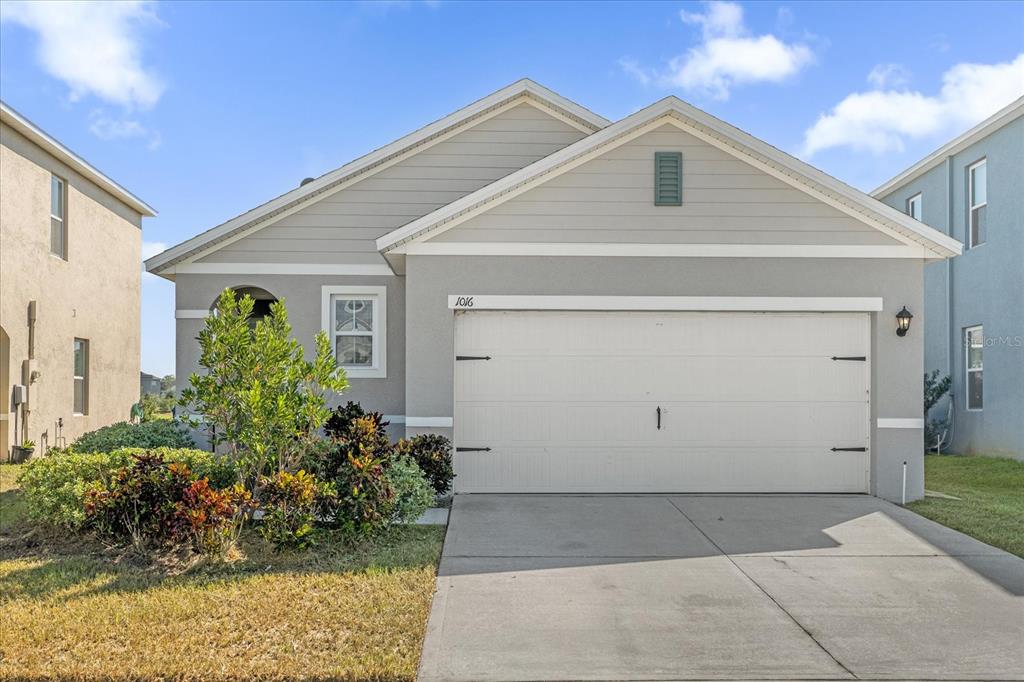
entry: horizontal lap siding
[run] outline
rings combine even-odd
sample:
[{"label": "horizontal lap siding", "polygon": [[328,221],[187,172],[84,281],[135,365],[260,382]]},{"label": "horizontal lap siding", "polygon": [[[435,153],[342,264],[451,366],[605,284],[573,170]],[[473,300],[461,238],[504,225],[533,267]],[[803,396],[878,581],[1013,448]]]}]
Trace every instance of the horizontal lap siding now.
[{"label": "horizontal lap siding", "polygon": [[445,141],[430,147],[345,189],[330,195],[202,258],[200,262],[247,263],[384,264],[374,245],[376,238],[492,182],[582,138],[582,132],[528,104],[521,104],[474,126]]},{"label": "horizontal lap siding", "polygon": [[[810,244],[895,245],[896,241],[799,190],[670,125],[665,125],[493,208],[459,226],[434,237],[433,241],[469,242],[699,243],[766,244]],[[683,206],[655,206],[653,199],[653,158],[657,151],[680,151],[683,159]]]}]

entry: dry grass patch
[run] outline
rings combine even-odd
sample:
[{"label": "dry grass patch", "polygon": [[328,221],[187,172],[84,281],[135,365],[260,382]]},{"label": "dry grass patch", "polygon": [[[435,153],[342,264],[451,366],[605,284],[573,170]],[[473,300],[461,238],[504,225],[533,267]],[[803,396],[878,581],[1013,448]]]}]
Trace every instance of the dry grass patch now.
[{"label": "dry grass patch", "polygon": [[27,527],[10,513],[17,510],[17,500],[11,494],[4,498],[0,515],[7,517],[0,540],[0,679],[114,680],[414,680],[443,536],[442,527],[403,527],[371,545],[352,551],[329,539],[311,552],[274,554],[250,533],[242,545],[247,558],[227,564],[158,564],[95,545],[62,542],[60,537]]}]

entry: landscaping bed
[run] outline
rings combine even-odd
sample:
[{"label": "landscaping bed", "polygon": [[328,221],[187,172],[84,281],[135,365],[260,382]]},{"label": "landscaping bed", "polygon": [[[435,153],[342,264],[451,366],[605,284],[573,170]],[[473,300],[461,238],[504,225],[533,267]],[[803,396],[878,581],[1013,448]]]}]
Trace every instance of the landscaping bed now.
[{"label": "landscaping bed", "polygon": [[0,679],[128,680],[133,679],[192,680],[414,680],[445,529],[438,526],[400,526],[355,547],[346,539],[325,532],[314,550],[275,552],[252,528],[245,531],[238,542],[239,554],[234,560],[215,561],[196,556],[151,558],[124,548],[110,548],[96,540],[48,530],[29,520],[15,480],[21,467],[0,465],[0,633]]},{"label": "landscaping bed", "polygon": [[1024,462],[999,457],[973,456],[930,455],[925,457],[925,489],[961,499],[930,497],[909,504],[908,507],[917,513],[994,546],[1024,558]]}]

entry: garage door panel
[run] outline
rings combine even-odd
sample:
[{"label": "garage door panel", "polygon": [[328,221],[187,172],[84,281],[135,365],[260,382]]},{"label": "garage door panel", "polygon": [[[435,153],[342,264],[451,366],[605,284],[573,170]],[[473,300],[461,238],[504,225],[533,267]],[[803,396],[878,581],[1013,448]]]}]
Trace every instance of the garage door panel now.
[{"label": "garage door panel", "polygon": [[[663,313],[617,313],[585,312],[571,313],[551,312],[487,311],[460,314],[456,345],[462,353],[488,355],[500,349],[504,356],[544,357],[589,354],[611,357],[628,355],[671,354],[704,356],[731,355],[810,356],[828,345],[835,355],[848,355],[862,347],[860,336],[862,322],[857,315],[841,318],[832,314],[745,313],[732,315],[720,313],[682,313],[673,318]],[[788,320],[780,326],[779,319]]]},{"label": "garage door panel", "polygon": [[[629,356],[610,359],[599,357],[565,357],[513,358],[494,355],[490,361],[461,361],[457,376],[457,394],[465,401],[524,400],[617,401],[684,400],[742,401],[863,400],[867,390],[867,376],[861,363],[833,361],[828,357],[743,357],[735,356],[704,358],[670,355],[653,358]],[[499,383],[494,380],[495,376],[503,377]]]},{"label": "garage door panel", "polygon": [[745,443],[755,447],[766,441],[789,444],[859,442],[863,439],[866,416],[863,412],[863,402],[759,404],[741,403],[662,403],[662,429],[657,429],[656,404],[588,403],[584,404],[542,403],[509,404],[505,403],[477,403],[462,410],[455,431],[456,441],[468,445],[485,444],[491,446],[506,444],[555,442],[568,444],[591,445],[609,442],[627,444]]},{"label": "garage door panel", "polygon": [[[492,358],[456,362],[455,445],[491,448],[487,453],[456,453],[457,492],[616,492],[692,491],[715,492],[867,492],[868,482],[867,452],[835,453],[831,447],[868,447],[869,362],[831,360],[832,356],[869,357],[869,318],[864,314],[503,312],[459,313],[456,324],[456,354]],[[657,428],[656,408],[662,409],[662,429]]]},{"label": "garage door panel", "polygon": [[[731,492],[742,493],[765,492],[766,480],[771,486],[770,492],[862,492],[867,483],[862,458],[855,453],[833,453],[822,447],[780,447],[752,449],[707,446],[659,452],[655,449],[585,448],[567,447],[553,448],[507,447],[484,453],[457,453],[454,462],[458,476],[456,480],[467,492],[507,492],[511,491],[596,493],[609,491],[609,482],[614,481],[614,492],[650,493],[655,492]],[[780,468],[784,469],[785,477],[778,476]]]}]

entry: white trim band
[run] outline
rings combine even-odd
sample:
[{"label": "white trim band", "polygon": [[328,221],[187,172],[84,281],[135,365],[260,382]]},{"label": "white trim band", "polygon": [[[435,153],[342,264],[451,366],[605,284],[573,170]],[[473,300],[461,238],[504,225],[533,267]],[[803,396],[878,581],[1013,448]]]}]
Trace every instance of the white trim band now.
[{"label": "white trim band", "polygon": [[405,419],[405,423],[407,427],[426,427],[449,428],[453,427],[453,417],[407,417]]},{"label": "white trim band", "polygon": [[623,243],[470,242],[419,242],[395,247],[390,254],[445,256],[535,256],[582,257],[665,257],[780,258],[883,258],[926,259],[935,257],[924,246],[898,245],[893,246],[877,245],[720,244]]},{"label": "white trim band", "polygon": [[391,276],[395,274],[387,264],[334,264],[276,263],[185,263],[161,270],[161,274],[199,274],[244,275],[266,274],[275,275],[344,275],[367,276]]},{"label": "white trim band", "polygon": [[384,420],[392,424],[406,424],[406,419],[405,415],[384,415]]},{"label": "white trim band", "polygon": [[879,297],[697,297],[675,296],[604,296],[484,295],[448,295],[448,308],[458,310],[550,310],[643,311],[738,311],[761,312],[874,312],[883,310],[883,299]]},{"label": "white trim band", "polygon": [[175,319],[204,319],[210,315],[210,311],[203,309],[179,309],[175,311]]},{"label": "white trim band", "polygon": [[920,429],[924,427],[924,418],[879,418],[876,420],[877,428],[882,429]]}]

